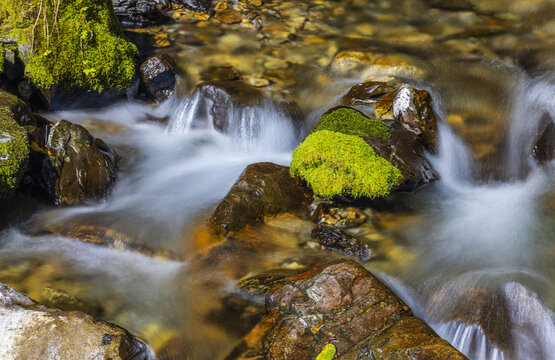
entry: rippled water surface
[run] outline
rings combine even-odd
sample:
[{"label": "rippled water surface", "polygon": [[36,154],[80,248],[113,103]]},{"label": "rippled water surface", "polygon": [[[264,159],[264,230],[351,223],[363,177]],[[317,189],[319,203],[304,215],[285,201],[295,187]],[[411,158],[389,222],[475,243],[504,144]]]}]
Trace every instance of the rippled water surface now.
[{"label": "rippled water surface", "polygon": [[[555,4],[550,1],[314,1],[298,2],[267,1],[260,7],[245,7],[243,23],[225,27],[213,21],[198,22],[187,15],[174,14],[177,23],[147,31],[165,35],[169,45],[156,51],[174,54],[182,74],[178,95],[154,108],[135,101],[125,101],[100,109],[70,110],[44,114],[52,120],[66,119],[81,124],[117,150],[122,159],[117,188],[104,202],[65,208],[53,208],[26,200],[3,218],[9,224],[0,233],[0,280],[40,301],[48,287],[63,290],[85,302],[87,311],[122,326],[146,341],[155,351],[187,359],[223,358],[264,311],[261,298],[248,305],[233,299],[235,282],[244,276],[272,268],[303,269],[336,256],[308,245],[312,224],[295,218],[278,218],[246,235],[247,242],[263,244],[257,252],[242,246],[207,252],[218,241],[205,230],[204,223],[247,165],[264,160],[288,166],[293,149],[323,112],[334,106],[351,86],[377,74],[334,70],[332,57],[342,49],[371,49],[375,52],[409,56],[422,72],[405,81],[431,92],[440,124],[440,151],[430,158],[442,180],[412,194],[399,194],[372,210],[368,225],[352,232],[379,241],[385,256],[367,264],[444,338],[473,359],[553,359],[555,352],[555,241],[555,163],[539,167],[525,155],[542,118],[555,119]],[[232,129],[226,136],[213,129],[208,111],[205,120],[191,117],[203,104],[198,94],[187,93],[190,87],[208,76],[210,68],[232,64],[244,81],[260,86],[270,97],[295,101],[304,113],[301,135],[292,120],[269,100],[265,106],[240,108],[233,104],[224,104]],[[73,240],[68,236],[76,227],[104,227],[140,245],[139,251],[110,249]]]}]

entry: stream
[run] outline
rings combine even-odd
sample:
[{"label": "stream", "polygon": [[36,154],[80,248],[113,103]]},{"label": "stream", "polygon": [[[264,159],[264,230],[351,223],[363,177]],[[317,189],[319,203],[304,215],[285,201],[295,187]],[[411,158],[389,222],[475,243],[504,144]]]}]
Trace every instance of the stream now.
[{"label": "stream", "polygon": [[[117,186],[104,202],[57,208],[26,199],[7,218],[8,225],[0,232],[0,281],[41,302],[46,288],[60,289],[78,298],[100,318],[121,325],[157,351],[172,351],[185,359],[223,359],[251,327],[227,301],[240,277],[275,268],[294,269],[333,259],[334,254],[307,245],[312,224],[298,219],[278,219],[263,226],[257,235],[275,246],[273,252],[254,256],[233,252],[208,262],[198,255],[216,242],[203,225],[248,164],[266,161],[288,166],[295,148],[323,113],[334,105],[360,79],[323,70],[324,83],[313,68],[301,75],[291,94],[305,114],[299,134],[292,120],[270,101],[264,106],[239,107],[224,103],[231,128],[227,135],[213,129],[210,112],[198,110],[205,105],[197,94],[187,93],[194,76],[182,77],[178,94],[155,107],[136,100],[121,101],[102,108],[68,109],[43,114],[52,121],[63,119],[82,125],[117,151],[122,158]],[[532,74],[523,65],[492,58],[462,59],[441,47],[437,53],[427,48],[425,57],[436,69],[426,80],[405,80],[431,93],[439,124],[439,152],[428,157],[442,179],[410,194],[397,194],[368,211],[371,225],[389,256],[364,264],[398,295],[443,338],[472,359],[555,359],[555,162],[539,166],[526,155],[532,138],[545,117],[555,120],[555,71],[540,69]],[[137,251],[113,249],[85,243],[63,236],[79,226],[98,226],[124,234],[154,252],[155,256]],[[175,54],[181,67],[198,66],[198,52],[176,35],[177,41],[166,52]],[[227,31],[244,43],[238,51],[255,56],[254,39],[247,31]],[[409,14],[380,31],[391,34],[408,26],[418,27]],[[229,39],[203,47],[208,55],[230,46]],[[364,236],[367,227],[352,231]],[[253,304],[260,312],[264,303]],[[461,125],[460,117],[472,119]],[[168,27],[179,30],[180,23]]]}]

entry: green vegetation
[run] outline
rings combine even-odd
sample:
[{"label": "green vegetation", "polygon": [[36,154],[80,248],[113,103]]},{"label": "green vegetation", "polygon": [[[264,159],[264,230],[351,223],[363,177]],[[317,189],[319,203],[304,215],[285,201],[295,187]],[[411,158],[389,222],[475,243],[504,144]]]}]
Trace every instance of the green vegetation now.
[{"label": "green vegetation", "polygon": [[0,34],[13,38],[20,44],[27,46],[29,50],[23,57],[26,64],[26,73],[30,80],[39,87],[46,88],[56,85],[67,87],[77,86],[98,91],[107,90],[121,90],[131,86],[135,78],[138,52],[135,46],[123,38],[121,27],[113,11],[111,0],[0,0]]},{"label": "green vegetation", "polygon": [[13,113],[6,107],[0,107],[0,200],[11,197],[17,188],[20,181],[27,168],[29,153],[27,134],[24,128],[18,125],[13,118]]},{"label": "green vegetation", "polygon": [[386,160],[377,155],[371,147],[361,138],[357,136],[343,134],[326,130],[322,130],[310,134],[294,151],[290,168],[291,176],[298,176],[305,180],[312,188],[316,196],[325,197],[332,197],[336,195],[348,195],[355,198],[362,197],[372,198],[386,196],[389,192],[390,187],[397,183],[402,177],[400,171]]},{"label": "green vegetation", "polygon": [[335,345],[331,344],[327,344],[322,351],[316,358],[316,360],[332,360],[336,353],[336,349]]},{"label": "green vegetation", "polygon": [[323,130],[328,130],[338,132],[349,135],[372,137],[390,137],[391,135],[388,125],[378,120],[372,120],[366,117],[361,113],[353,109],[347,108],[339,108],[329,113],[322,116],[322,117],[315,126],[312,132]]},{"label": "green vegetation", "polygon": [[2,44],[0,42],[0,74],[4,72],[4,67],[5,57],[6,51]]}]

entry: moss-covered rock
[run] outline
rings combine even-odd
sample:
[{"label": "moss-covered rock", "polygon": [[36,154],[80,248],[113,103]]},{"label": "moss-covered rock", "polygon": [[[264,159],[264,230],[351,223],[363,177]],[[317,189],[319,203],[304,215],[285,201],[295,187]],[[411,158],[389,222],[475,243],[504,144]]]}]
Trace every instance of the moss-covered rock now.
[{"label": "moss-covered rock", "polygon": [[2,44],[0,42],[0,74],[4,72],[4,64],[6,51]]},{"label": "moss-covered rock", "polygon": [[350,135],[373,137],[390,137],[390,131],[388,125],[380,121],[370,119],[357,110],[345,107],[340,107],[331,110],[324,114],[312,130],[314,132],[324,130],[328,130]]},{"label": "moss-covered rock", "polygon": [[375,198],[388,195],[390,188],[402,179],[401,173],[391,163],[377,155],[371,147],[359,136],[349,135],[327,130],[322,130],[310,134],[297,148],[293,154],[290,170],[291,176],[298,176],[305,180],[313,189],[315,196],[330,197],[337,195],[348,195],[356,198],[361,197]]},{"label": "moss-covered rock", "polygon": [[21,48],[28,47],[23,57],[26,64],[26,74],[37,87],[48,88],[54,85],[69,87],[77,86],[98,91],[107,90],[120,90],[131,86],[135,78],[138,53],[136,47],[122,36],[121,27],[114,13],[110,0],[56,0],[52,1],[34,0],[0,0],[0,32],[16,40]]},{"label": "moss-covered rock", "polygon": [[0,199],[10,198],[16,190],[22,177],[26,170],[29,157],[29,148],[27,134],[24,128],[17,123],[15,114],[12,111],[10,104],[3,104],[1,95],[4,93],[0,91]]}]

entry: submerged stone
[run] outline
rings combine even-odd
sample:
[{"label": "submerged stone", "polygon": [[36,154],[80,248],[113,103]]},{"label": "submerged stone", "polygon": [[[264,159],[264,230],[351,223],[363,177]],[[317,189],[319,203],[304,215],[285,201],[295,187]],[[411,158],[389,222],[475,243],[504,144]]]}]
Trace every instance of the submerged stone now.
[{"label": "submerged stone", "polygon": [[281,213],[295,213],[301,216],[306,216],[308,212],[308,207],[312,199],[310,192],[302,183],[289,175],[289,168],[271,163],[256,163],[248,166],[223,200],[217,207],[208,223],[218,232],[225,233],[240,230],[250,224],[255,224],[262,221],[265,216],[274,215]]},{"label": "submerged stone", "polygon": [[312,360],[330,344],[335,347],[336,353],[334,359],[380,359],[384,360],[403,359],[466,359],[466,357],[441,338],[421,320],[415,317],[407,306],[384,285],[364,268],[353,262],[343,261],[317,267],[289,280],[286,284],[274,289],[266,298],[267,314],[236,347],[228,356],[227,360],[253,358]]},{"label": "submerged stone", "polygon": [[23,294],[3,284],[0,284],[0,357],[4,359],[41,359],[46,358],[69,359],[97,359],[146,360],[154,358],[149,348],[124,329],[115,325],[99,320],[79,311],[64,311],[38,304]]},{"label": "submerged stone", "polygon": [[372,251],[369,246],[362,241],[346,233],[340,229],[325,225],[318,225],[311,231],[311,238],[313,240],[327,249],[351,256],[358,257],[361,261],[365,262],[369,261],[372,256]]}]

